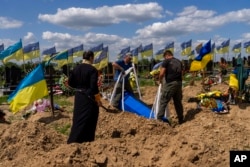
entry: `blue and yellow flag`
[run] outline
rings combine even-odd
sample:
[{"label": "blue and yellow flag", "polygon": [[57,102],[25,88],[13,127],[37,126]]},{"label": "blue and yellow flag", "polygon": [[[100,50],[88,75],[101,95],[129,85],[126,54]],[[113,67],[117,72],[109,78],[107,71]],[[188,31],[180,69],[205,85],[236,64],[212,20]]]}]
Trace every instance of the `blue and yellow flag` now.
[{"label": "blue and yellow flag", "polygon": [[83,45],[82,43],[81,45],[77,46],[73,48],[72,47],[73,54],[73,58],[78,57],[82,57],[84,52]]},{"label": "blue and yellow flag", "polygon": [[63,66],[68,64],[69,63],[68,60],[68,50],[64,50],[66,51],[63,51],[53,56],[49,61],[49,62],[53,60],[53,61],[57,63],[59,68],[61,68]]},{"label": "blue and yellow flag", "polygon": [[139,47],[136,48],[132,50],[131,51],[132,57],[133,55],[132,61],[134,64],[138,64],[138,57],[139,51]]},{"label": "blue and yellow flag", "polygon": [[207,64],[211,59],[212,61],[213,56],[211,50],[211,40],[210,40],[203,46],[202,47],[200,51],[200,54],[191,62],[190,71],[198,71],[205,68]]},{"label": "blue and yellow flag", "polygon": [[126,54],[126,53],[130,52],[130,45],[129,47],[123,48],[118,55],[118,59],[123,59]]},{"label": "blue and yellow flag", "polygon": [[35,42],[37,43],[32,43],[27,45],[23,47],[24,60],[29,60],[31,59],[40,57],[40,53],[39,42]]},{"label": "blue and yellow flag", "polygon": [[108,46],[106,47],[104,47],[100,54],[96,57],[95,58],[93,64],[94,68],[95,66],[97,70],[100,70],[107,66],[108,66],[108,55],[109,51],[108,50]]},{"label": "blue and yellow flag", "polygon": [[182,50],[181,53],[182,56],[189,55],[190,55],[190,54],[192,50],[192,39],[188,40],[190,41],[185,42],[184,41],[181,45]]},{"label": "blue and yellow flag", "polygon": [[44,72],[42,64],[40,64],[22,80],[14,91],[9,95],[8,99],[8,103],[10,103],[10,109],[13,113],[17,113],[18,111],[22,110],[26,107],[33,103],[34,101],[44,97],[48,95],[48,90],[46,81],[44,77]]},{"label": "blue and yellow flag", "polygon": [[149,57],[153,56],[153,44],[151,44],[153,43],[149,44],[143,47],[142,51],[141,52],[142,59],[143,58]]},{"label": "blue and yellow flag", "polygon": [[4,44],[1,44],[0,47],[0,52],[4,50]]},{"label": "blue and yellow flag", "polygon": [[101,52],[102,54],[103,47],[103,43],[102,43],[98,45],[94,47],[93,46],[90,50],[94,53],[94,59],[95,59],[100,56]]},{"label": "blue and yellow flag", "polygon": [[174,52],[174,42],[172,42],[168,43],[165,47],[165,50],[170,50],[173,54]]},{"label": "blue and yellow flag", "polygon": [[6,49],[0,52],[0,60],[3,60],[3,63],[7,63],[10,60],[14,59],[18,61],[24,60],[23,59],[23,53],[22,42],[20,38],[20,41],[10,46]]},{"label": "blue and yellow flag", "polygon": [[240,53],[241,51],[241,42],[236,44],[235,44],[232,49],[233,52],[236,53]]},{"label": "blue and yellow flag", "polygon": [[250,41],[244,43],[244,47],[246,50],[245,49],[246,53],[250,53]]},{"label": "blue and yellow flag", "polygon": [[222,46],[217,47],[217,53],[222,54],[228,53],[229,51],[229,49],[230,39],[227,40],[222,42],[221,45]]},{"label": "blue and yellow flag", "polygon": [[155,59],[158,60],[162,60],[163,58],[164,50],[166,49],[162,49],[158,50],[155,54]]},{"label": "blue and yellow flag", "polygon": [[56,47],[55,46],[47,49],[46,49],[42,52],[43,58],[44,61],[48,61],[51,57],[52,55],[56,54]]}]

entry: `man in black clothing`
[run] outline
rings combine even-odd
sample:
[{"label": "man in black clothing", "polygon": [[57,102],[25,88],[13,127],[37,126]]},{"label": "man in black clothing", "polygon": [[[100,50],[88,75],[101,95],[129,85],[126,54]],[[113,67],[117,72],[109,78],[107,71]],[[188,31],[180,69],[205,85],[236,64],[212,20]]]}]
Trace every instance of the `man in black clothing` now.
[{"label": "man in black clothing", "polygon": [[[162,121],[164,117],[165,113],[165,110],[167,106],[169,101],[173,98],[175,109],[178,117],[179,123],[180,124],[184,122],[183,117],[182,93],[182,79],[183,65],[181,61],[173,57],[173,55],[171,51],[170,50],[166,50],[163,55],[165,59],[162,64],[162,66],[160,70],[159,79],[162,84],[163,82],[162,89],[161,94],[159,111],[157,115],[157,119]],[[162,81],[165,79],[165,82]]]}]

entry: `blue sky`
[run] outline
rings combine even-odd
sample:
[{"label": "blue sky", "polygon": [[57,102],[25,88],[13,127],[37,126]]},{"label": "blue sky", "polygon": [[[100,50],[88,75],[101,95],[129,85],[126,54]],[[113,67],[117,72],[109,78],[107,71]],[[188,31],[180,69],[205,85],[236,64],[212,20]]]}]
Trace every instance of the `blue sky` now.
[{"label": "blue sky", "polygon": [[[120,50],[129,46],[133,49],[137,47],[141,44],[146,45],[153,43],[154,53],[164,48],[167,43],[175,41],[175,57],[186,58],[179,56],[181,51],[180,44],[191,39],[193,49],[201,42],[205,43],[210,39],[217,45],[230,38],[230,48],[237,43],[250,41],[250,0],[160,0],[156,1],[140,0],[112,0],[114,1],[95,0],[88,1],[80,0],[2,0],[0,14],[0,44],[4,42],[5,48],[15,43],[21,38],[23,42],[23,46],[39,41],[41,53],[44,49],[56,46],[57,51],[61,51],[83,44],[85,50],[96,46],[102,43],[106,46],[109,46],[110,56],[110,61],[114,61]],[[242,55],[247,56],[243,48]],[[231,52],[230,55],[235,54]]]}]

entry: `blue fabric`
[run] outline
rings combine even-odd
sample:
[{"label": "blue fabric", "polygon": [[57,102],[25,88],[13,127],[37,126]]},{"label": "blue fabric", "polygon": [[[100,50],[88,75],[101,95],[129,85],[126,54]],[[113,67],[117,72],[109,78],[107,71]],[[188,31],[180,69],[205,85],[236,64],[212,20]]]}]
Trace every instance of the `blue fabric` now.
[{"label": "blue fabric", "polygon": [[218,108],[213,108],[212,111],[219,112],[226,110],[225,109],[224,104],[223,106],[223,101],[219,99],[216,99],[217,107]]},{"label": "blue fabric", "polygon": [[[146,118],[150,118],[151,110],[146,104],[139,99],[138,99],[129,93],[127,92],[125,92],[124,97],[124,110],[130,112],[134,113],[140,116],[142,116]],[[121,105],[120,104],[120,109],[122,109]],[[152,116],[154,116],[153,114]]]}]

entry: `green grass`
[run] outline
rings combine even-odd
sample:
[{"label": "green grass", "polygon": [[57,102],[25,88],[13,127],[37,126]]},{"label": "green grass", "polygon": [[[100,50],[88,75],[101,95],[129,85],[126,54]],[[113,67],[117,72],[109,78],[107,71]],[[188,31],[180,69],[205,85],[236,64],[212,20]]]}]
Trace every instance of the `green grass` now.
[{"label": "green grass", "polygon": [[8,96],[6,95],[2,96],[0,96],[0,104],[5,103],[7,103]]},{"label": "green grass", "polygon": [[66,100],[68,99],[64,96],[62,95],[58,96],[54,96],[53,98],[54,100],[54,104],[55,103],[61,106],[69,106],[74,105],[70,102]]},{"label": "green grass", "polygon": [[153,79],[140,79],[139,81],[139,85],[142,86],[154,86],[154,82]]},{"label": "green grass", "polygon": [[54,127],[56,131],[60,133],[65,135],[69,135],[71,124],[67,124],[63,125],[59,124],[55,124]]}]

